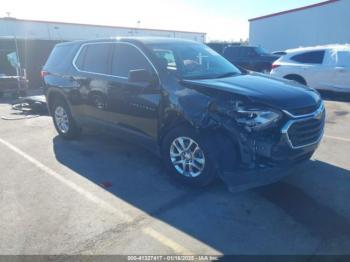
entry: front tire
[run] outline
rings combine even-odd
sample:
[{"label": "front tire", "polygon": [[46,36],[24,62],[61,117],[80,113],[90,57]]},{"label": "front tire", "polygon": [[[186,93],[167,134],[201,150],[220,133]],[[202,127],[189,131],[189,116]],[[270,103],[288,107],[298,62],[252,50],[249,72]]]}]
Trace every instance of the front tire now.
[{"label": "front tire", "polygon": [[210,147],[208,142],[193,129],[186,127],[182,127],[171,130],[165,137],[163,141],[162,151],[164,164],[169,171],[171,177],[184,184],[199,187],[203,187],[208,185],[214,181],[217,177],[217,173],[214,167],[214,160],[210,152]]},{"label": "front tire", "polygon": [[81,129],[76,123],[72,116],[71,112],[68,105],[63,99],[59,98],[54,101],[52,108],[52,116],[55,127],[60,136],[65,139],[69,140],[77,138],[81,133]]}]

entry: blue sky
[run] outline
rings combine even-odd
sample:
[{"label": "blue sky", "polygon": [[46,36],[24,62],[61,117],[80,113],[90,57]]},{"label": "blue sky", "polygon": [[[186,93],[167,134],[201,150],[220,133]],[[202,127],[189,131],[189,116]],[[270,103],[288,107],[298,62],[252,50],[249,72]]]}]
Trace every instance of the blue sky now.
[{"label": "blue sky", "polygon": [[65,0],[3,0],[0,6],[0,16],[5,16],[5,12],[11,12],[12,17],[31,19],[69,22],[102,24],[120,26],[137,26],[137,20],[141,21],[140,26],[145,27],[166,29],[207,32],[207,40],[233,40],[246,39],[249,34],[249,26],[248,19],[255,17],[321,2],[323,0],[176,0]]}]

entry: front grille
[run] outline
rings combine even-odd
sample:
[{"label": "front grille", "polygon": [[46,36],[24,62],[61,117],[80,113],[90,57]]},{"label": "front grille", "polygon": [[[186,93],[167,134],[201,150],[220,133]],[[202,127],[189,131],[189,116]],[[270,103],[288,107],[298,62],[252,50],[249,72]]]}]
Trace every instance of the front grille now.
[{"label": "front grille", "polygon": [[294,121],[289,127],[287,133],[292,146],[296,148],[317,143],[320,139],[323,133],[324,124],[325,120],[325,111],[323,110],[321,114],[317,117],[306,119]]},{"label": "front grille", "polygon": [[296,116],[304,115],[312,113],[317,110],[320,106],[321,102],[320,102],[316,104],[311,106],[304,107],[292,109],[288,110],[288,112]]}]

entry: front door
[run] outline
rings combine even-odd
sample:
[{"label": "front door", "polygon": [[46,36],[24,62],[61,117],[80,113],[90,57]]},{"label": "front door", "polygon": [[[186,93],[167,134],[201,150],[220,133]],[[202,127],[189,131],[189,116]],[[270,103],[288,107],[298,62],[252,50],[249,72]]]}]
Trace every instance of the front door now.
[{"label": "front door", "polygon": [[[113,122],[112,124],[120,129],[128,132],[132,137],[156,141],[158,134],[158,122],[160,99],[159,81],[155,69],[150,62],[139,48],[129,43],[115,43],[111,64],[111,79],[108,84],[107,95],[107,100],[105,112]],[[128,80],[129,70],[145,69],[154,76],[155,81],[149,82],[131,82]]]}]

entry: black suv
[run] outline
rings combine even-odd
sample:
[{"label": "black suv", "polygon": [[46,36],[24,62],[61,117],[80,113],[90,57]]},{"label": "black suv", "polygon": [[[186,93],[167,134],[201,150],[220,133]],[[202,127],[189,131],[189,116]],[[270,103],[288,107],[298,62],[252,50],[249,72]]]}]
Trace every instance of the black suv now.
[{"label": "black suv", "polygon": [[267,76],[242,72],[210,48],[202,44],[196,42],[166,38],[118,38],[101,40],[72,42],[59,44],[55,47],[43,69],[46,96],[55,127],[62,138],[73,139],[79,135],[83,126],[91,126],[101,128],[122,138],[144,146],[160,155],[173,176],[186,183],[201,186],[206,185],[219,176],[231,186],[236,187],[269,183],[288,173],[284,171],[294,164],[310,158],[317,147],[323,134],[325,109],[319,95],[315,90],[288,80],[274,79]]},{"label": "black suv", "polygon": [[277,60],[281,56],[271,54],[264,50],[263,48],[251,46],[229,46],[223,49],[223,56],[228,60],[235,65],[243,68],[249,70],[253,71],[266,73],[270,72],[273,62]]}]

